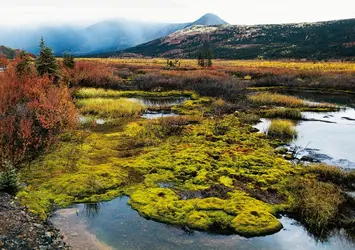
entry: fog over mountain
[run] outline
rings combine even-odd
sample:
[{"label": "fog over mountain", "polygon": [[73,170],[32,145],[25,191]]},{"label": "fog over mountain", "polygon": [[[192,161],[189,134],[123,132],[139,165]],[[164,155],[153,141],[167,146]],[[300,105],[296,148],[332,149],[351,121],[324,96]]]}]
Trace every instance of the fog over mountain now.
[{"label": "fog over mountain", "polygon": [[3,27],[0,32],[0,45],[4,45],[12,48],[23,49],[32,53],[37,54],[39,49],[39,42],[42,35],[47,45],[53,48],[54,54],[59,55],[68,52],[78,56],[112,51],[116,51],[124,49],[165,36],[179,30],[195,25],[215,25],[226,24],[226,22],[217,16],[209,13],[194,22],[170,24],[168,23],[151,23],[134,21],[122,19],[114,19],[102,21],[84,28],[74,26],[44,26],[32,28],[26,27],[7,28]]}]

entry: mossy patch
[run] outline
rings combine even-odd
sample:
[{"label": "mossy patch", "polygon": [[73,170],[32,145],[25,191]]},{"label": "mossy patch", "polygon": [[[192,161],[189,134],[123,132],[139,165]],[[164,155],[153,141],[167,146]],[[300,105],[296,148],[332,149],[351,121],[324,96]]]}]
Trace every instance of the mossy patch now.
[{"label": "mossy patch", "polygon": [[204,199],[194,198],[196,199],[181,200],[175,192],[169,189],[163,188],[148,188],[150,189],[139,190],[131,194],[131,198],[129,204],[143,216],[167,223],[184,226],[201,230],[232,231],[247,236],[254,236],[273,233],[278,231],[282,226],[278,220],[271,214],[272,208],[244,194],[238,192],[238,195],[233,195],[231,199],[225,200],[213,197]]},{"label": "mossy patch", "polygon": [[257,236],[271,234],[276,232],[282,229],[282,225],[272,214],[262,211],[249,210],[240,214],[233,219],[231,223],[236,232],[241,235],[249,237],[253,236]]}]

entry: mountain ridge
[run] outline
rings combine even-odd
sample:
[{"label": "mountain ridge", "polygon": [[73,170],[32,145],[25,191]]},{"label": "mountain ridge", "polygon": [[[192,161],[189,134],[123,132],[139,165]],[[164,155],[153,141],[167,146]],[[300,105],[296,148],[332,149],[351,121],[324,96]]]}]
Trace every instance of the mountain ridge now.
[{"label": "mountain ridge", "polygon": [[207,26],[193,26],[180,30],[161,38],[118,52],[105,56],[116,56],[123,53],[138,54],[142,56],[177,58],[196,58],[202,43],[208,40],[214,52],[215,58],[228,59],[255,59],[259,58],[277,59],[281,58],[312,59],[312,60],[338,58],[355,58],[355,19],[344,19],[321,22],[307,23],[279,24],[257,25],[231,25]]}]

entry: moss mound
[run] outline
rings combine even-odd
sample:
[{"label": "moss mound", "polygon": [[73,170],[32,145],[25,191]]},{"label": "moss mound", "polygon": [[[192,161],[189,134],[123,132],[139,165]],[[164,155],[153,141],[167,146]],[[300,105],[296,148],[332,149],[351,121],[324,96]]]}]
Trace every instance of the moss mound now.
[{"label": "moss mound", "polygon": [[282,225],[272,214],[262,211],[258,211],[253,210],[247,211],[242,213],[235,217],[231,223],[236,232],[241,235],[249,237],[253,236],[257,236],[271,234],[277,232],[282,229]]},{"label": "moss mound", "polygon": [[149,188],[136,191],[131,195],[129,204],[143,216],[167,223],[184,226],[201,230],[217,230],[222,232],[233,231],[236,233],[247,236],[255,236],[269,234],[279,231],[282,227],[281,223],[270,213],[272,210],[271,206],[254,199],[239,191],[232,194],[230,199],[224,200],[213,197],[202,199],[197,199],[181,200],[177,194],[173,190],[165,188]]}]

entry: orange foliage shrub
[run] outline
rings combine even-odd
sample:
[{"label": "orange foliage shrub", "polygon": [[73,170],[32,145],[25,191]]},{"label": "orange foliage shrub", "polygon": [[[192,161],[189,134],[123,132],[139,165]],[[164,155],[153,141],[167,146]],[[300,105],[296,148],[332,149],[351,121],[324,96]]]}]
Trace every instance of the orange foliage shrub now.
[{"label": "orange foliage shrub", "polygon": [[6,68],[10,61],[4,56],[0,55],[0,67],[2,68]]},{"label": "orange foliage shrub", "polygon": [[33,157],[36,153],[46,149],[53,143],[56,135],[66,129],[75,127],[77,122],[77,112],[71,98],[71,95],[67,87],[63,85],[54,85],[50,78],[38,76],[32,66],[28,65],[29,70],[24,74],[19,74],[17,65],[22,62],[23,58],[17,58],[8,65],[8,70],[0,74],[0,160],[6,159],[11,161],[16,164],[28,158]]},{"label": "orange foliage shrub", "polygon": [[75,86],[94,87],[108,88],[117,89],[125,89],[124,83],[122,78],[117,74],[115,74],[115,69],[107,63],[103,63],[91,61],[77,61],[74,69],[62,69],[64,77],[64,81],[71,84]]}]

